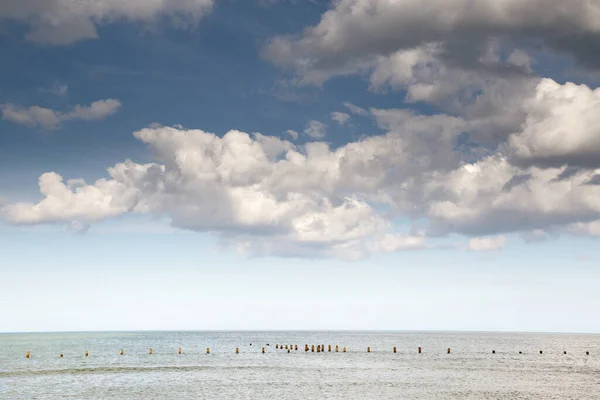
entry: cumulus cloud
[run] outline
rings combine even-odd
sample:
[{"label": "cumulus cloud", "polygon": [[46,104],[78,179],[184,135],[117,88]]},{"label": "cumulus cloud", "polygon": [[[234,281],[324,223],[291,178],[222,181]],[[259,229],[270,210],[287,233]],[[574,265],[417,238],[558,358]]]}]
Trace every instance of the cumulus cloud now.
[{"label": "cumulus cloud", "polygon": [[[231,130],[222,137],[199,130],[154,125],[134,133],[137,139],[149,146],[156,158],[156,163],[142,164],[126,161],[108,169],[109,177],[90,184],[80,180],[65,180],[55,172],[42,175],[39,182],[42,199],[36,203],[8,203],[1,207],[2,217],[11,224],[62,223],[85,229],[94,222],[129,213],[141,213],[168,217],[175,228],[215,233],[226,244],[253,255],[336,257],[355,259],[376,252],[389,252],[427,248],[427,237],[452,234],[459,234],[474,238],[469,248],[482,250],[500,246],[500,237],[510,233],[560,231],[570,234],[593,234],[600,215],[600,186],[588,184],[600,170],[582,169],[574,174],[563,168],[511,164],[510,155],[498,152],[469,161],[471,154],[456,146],[463,132],[472,128],[472,120],[444,114],[422,115],[403,109],[373,109],[369,112],[386,134],[373,136],[332,149],[324,142],[309,142],[300,147],[279,138]],[[417,235],[392,234],[394,220],[398,215],[426,222]]]},{"label": "cumulus cloud", "polygon": [[508,239],[504,236],[497,236],[495,237],[480,237],[472,238],[469,242],[469,250],[474,251],[493,251],[500,250],[505,244]]},{"label": "cumulus cloud", "polygon": [[0,111],[2,111],[2,119],[18,124],[34,128],[54,129],[59,126],[61,122],[66,121],[80,120],[87,121],[101,120],[117,112],[121,105],[120,101],[113,99],[107,99],[94,102],[87,106],[76,105],[72,110],[65,112],[61,112],[50,109],[37,106],[33,106],[25,108],[12,104],[6,104],[0,105]]},{"label": "cumulus cloud", "polygon": [[297,132],[293,130],[289,129],[290,130],[286,130],[285,133],[287,135],[293,140],[297,140],[299,136],[298,132]]},{"label": "cumulus cloud", "polygon": [[351,118],[349,114],[341,112],[331,112],[330,115],[331,119],[335,121],[340,125],[343,125]]},{"label": "cumulus cloud", "polygon": [[593,90],[585,85],[577,85],[573,83],[560,84],[550,79],[543,79],[537,87],[534,96],[525,101],[524,108],[527,116],[520,132],[511,136],[509,144],[513,155],[518,162],[526,164],[534,164],[561,167],[565,165],[600,168],[600,89]]},{"label": "cumulus cloud", "polygon": [[[262,51],[265,58],[279,65],[294,68],[304,83],[319,83],[335,75],[347,75],[369,67],[378,56],[387,57],[397,52],[405,51],[406,62],[410,63],[410,58],[419,55],[409,52],[424,45],[436,43],[440,46],[445,59],[456,64],[484,67],[494,64],[495,58],[490,56],[488,45],[490,40],[508,39],[512,43],[528,43],[534,41],[556,51],[571,53],[581,64],[596,68],[600,66],[600,59],[595,55],[591,55],[588,49],[600,42],[600,3],[586,0],[572,0],[566,8],[563,1],[555,0],[495,0],[476,2],[469,0],[404,0],[400,1],[380,0],[341,0],[332,3],[332,8],[322,14],[319,24],[306,28],[299,35],[274,37]],[[528,68],[530,64],[522,54],[514,54],[510,58],[510,65]]]},{"label": "cumulus cloud", "polygon": [[304,133],[313,139],[323,139],[326,135],[327,129],[327,125],[321,122],[315,120],[311,120],[307,125],[306,130],[305,128]]},{"label": "cumulus cloud", "polygon": [[346,196],[322,185],[323,180],[329,180],[331,185],[336,185],[335,164],[340,156],[328,150],[324,143],[307,144],[306,153],[300,153],[290,142],[257,134],[252,136],[238,131],[231,131],[221,138],[202,131],[154,126],[134,133],[137,138],[151,147],[160,162],[155,164],[136,164],[128,160],[109,169],[110,179],[101,179],[92,184],[77,179],[65,181],[56,173],[42,174],[39,183],[43,200],[37,203],[13,203],[2,207],[2,217],[13,224],[67,223],[70,228],[85,227],[96,221],[129,213],[150,213],[169,216],[174,226],[190,230],[216,232],[224,241],[256,254],[294,255],[310,249],[313,256],[335,256],[354,259],[380,248],[388,252],[416,248],[423,245],[423,238],[388,237],[389,222],[379,215],[368,202],[356,195]]},{"label": "cumulus cloud", "polygon": [[162,17],[168,18],[174,26],[182,28],[194,27],[202,16],[209,12],[212,8],[214,0],[131,0],[125,1],[103,0],[85,0],[76,2],[60,0],[4,0],[0,9],[0,19],[9,19],[21,21],[30,25],[30,31],[26,36],[29,41],[52,45],[65,45],[81,40],[98,38],[96,26],[119,20],[123,20],[150,23],[156,22]]}]

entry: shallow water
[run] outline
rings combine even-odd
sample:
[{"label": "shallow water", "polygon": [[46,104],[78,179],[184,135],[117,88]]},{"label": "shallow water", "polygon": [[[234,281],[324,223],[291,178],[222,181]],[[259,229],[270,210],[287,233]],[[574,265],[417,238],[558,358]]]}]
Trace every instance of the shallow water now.
[{"label": "shallow water", "polygon": [[[0,334],[0,399],[169,399],[194,398],[219,399],[551,399],[600,399],[600,335],[467,333],[313,332],[121,332],[103,333]],[[304,344],[339,345],[340,352],[304,353]],[[298,344],[299,351],[275,350],[275,344]],[[25,359],[26,350],[31,352],[31,359]],[[177,351],[180,346],[184,352],[180,356]],[[154,354],[147,354],[151,346]],[[205,354],[208,346],[212,353]],[[241,353],[234,354],[237,346]],[[118,355],[121,348],[126,354]],[[418,354],[419,345],[423,352]]]}]

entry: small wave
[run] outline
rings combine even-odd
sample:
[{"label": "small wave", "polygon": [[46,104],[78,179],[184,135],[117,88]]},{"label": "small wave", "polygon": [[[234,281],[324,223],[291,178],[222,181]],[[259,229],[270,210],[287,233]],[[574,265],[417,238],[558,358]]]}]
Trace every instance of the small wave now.
[{"label": "small wave", "polygon": [[0,377],[30,376],[41,375],[76,374],[92,374],[125,373],[171,372],[190,372],[206,370],[225,369],[271,369],[280,367],[250,365],[248,366],[146,366],[104,366],[96,367],[74,368],[53,369],[27,370],[0,372]]}]

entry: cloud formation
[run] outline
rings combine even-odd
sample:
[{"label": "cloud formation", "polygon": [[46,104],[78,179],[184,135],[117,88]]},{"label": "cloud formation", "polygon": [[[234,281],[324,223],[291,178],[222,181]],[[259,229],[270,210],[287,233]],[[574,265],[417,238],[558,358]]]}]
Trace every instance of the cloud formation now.
[{"label": "cloud formation", "polygon": [[75,2],[62,0],[4,0],[0,8],[0,19],[9,19],[21,21],[29,24],[30,30],[25,37],[31,41],[51,45],[66,45],[81,40],[98,38],[96,26],[120,20],[149,23],[155,23],[161,18],[168,18],[173,26],[183,28],[194,27],[202,16],[209,12],[212,8],[214,0],[129,0],[125,1],[105,0],[84,0]]},{"label": "cloud formation", "polygon": [[2,111],[2,119],[18,124],[33,128],[54,129],[58,127],[61,122],[78,120],[87,121],[102,120],[117,112],[121,106],[120,101],[113,99],[106,99],[93,102],[88,106],[77,105],[67,112],[61,112],[50,109],[37,106],[32,106],[28,108],[23,108],[13,104],[6,104],[0,105],[0,111]]},{"label": "cloud formation", "polygon": [[472,238],[469,242],[469,250],[474,251],[493,251],[500,250],[505,244],[508,239],[504,236],[498,236],[494,237]]},{"label": "cloud formation", "polygon": [[[473,238],[469,248],[480,251],[501,248],[506,234],[520,233],[525,237],[543,231],[567,234],[595,234],[600,216],[600,185],[589,184],[600,174],[600,169],[515,163],[510,160],[521,155],[513,143],[529,142],[531,118],[555,118],[555,113],[542,112],[545,106],[552,110],[555,103],[545,96],[549,88],[559,104],[572,105],[570,118],[577,119],[577,113],[586,114],[597,99],[584,87],[541,80],[531,96],[521,103],[524,121],[520,129],[509,135],[505,145],[488,154],[477,155],[457,145],[463,133],[484,125],[482,120],[444,114],[420,115],[405,109],[371,109],[370,114],[385,134],[373,136],[332,149],[322,141],[309,142],[301,146],[275,137],[231,131],[221,137],[199,130],[153,126],[134,133],[135,137],[150,147],[157,163],[142,164],[126,161],[108,169],[110,177],[88,184],[78,179],[65,181],[54,172],[40,176],[41,201],[37,203],[8,203],[1,208],[2,218],[13,224],[62,223],[86,227],[93,222],[129,213],[146,213],[168,217],[175,228],[214,233],[225,243],[255,255],[363,257],[374,252],[389,252],[427,248],[427,237],[458,234]],[[393,220],[399,216],[414,219],[413,234],[393,233]],[[586,137],[588,126],[575,124],[571,133],[574,137]],[[567,101],[562,98],[563,90],[570,94]]]},{"label": "cloud formation", "polygon": [[331,119],[337,122],[340,126],[345,124],[351,117],[349,114],[341,112],[331,112],[330,115]]},{"label": "cloud formation", "polygon": [[308,123],[304,133],[308,136],[313,139],[322,139],[326,136],[327,130],[327,125],[319,121],[312,120],[308,122]]},{"label": "cloud formation", "polygon": [[390,224],[359,194],[345,194],[341,187],[348,178],[338,165],[345,151],[331,152],[324,143],[307,143],[304,152],[299,152],[292,143],[277,138],[231,131],[221,138],[204,131],[162,127],[152,127],[136,132],[135,136],[152,148],[160,163],[138,165],[128,160],[109,169],[110,179],[101,179],[90,185],[78,179],[65,181],[57,173],[46,173],[40,177],[40,192],[45,197],[38,203],[14,203],[2,207],[2,218],[13,224],[74,223],[85,226],[96,221],[129,213],[148,213],[168,216],[174,226],[190,230],[216,233],[227,243],[254,254],[303,255],[319,257],[335,255],[344,258],[356,258],[377,250],[389,252],[419,248],[425,243],[423,238],[390,233]]},{"label": "cloud formation", "polygon": [[[524,45],[534,42],[553,51],[569,53],[584,66],[600,68],[600,58],[590,54],[589,47],[600,43],[600,2],[584,0],[571,0],[567,8],[562,0],[495,0],[474,2],[470,0],[340,0],[332,3],[331,9],[324,13],[317,25],[306,28],[300,34],[275,37],[268,43],[263,52],[265,58],[281,66],[293,68],[304,83],[320,83],[333,76],[351,74],[379,63],[389,57],[400,52],[408,63],[418,57],[419,48],[425,45],[435,45],[440,47],[440,54],[448,64],[493,69],[493,59],[488,56],[488,46],[491,41],[503,40]],[[532,61],[522,53],[515,53],[509,59],[511,66],[527,69]]]}]

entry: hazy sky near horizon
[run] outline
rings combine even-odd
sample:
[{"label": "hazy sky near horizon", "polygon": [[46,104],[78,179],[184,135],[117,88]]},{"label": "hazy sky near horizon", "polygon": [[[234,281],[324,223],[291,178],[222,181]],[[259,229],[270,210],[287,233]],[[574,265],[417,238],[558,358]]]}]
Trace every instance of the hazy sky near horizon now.
[{"label": "hazy sky near horizon", "polygon": [[7,0],[0,8],[0,332],[21,331],[160,329],[326,329],[469,330],[600,332],[600,323],[592,317],[599,306],[600,245],[600,0],[555,1],[551,0],[261,0],[79,1],[77,8],[64,1]]}]

